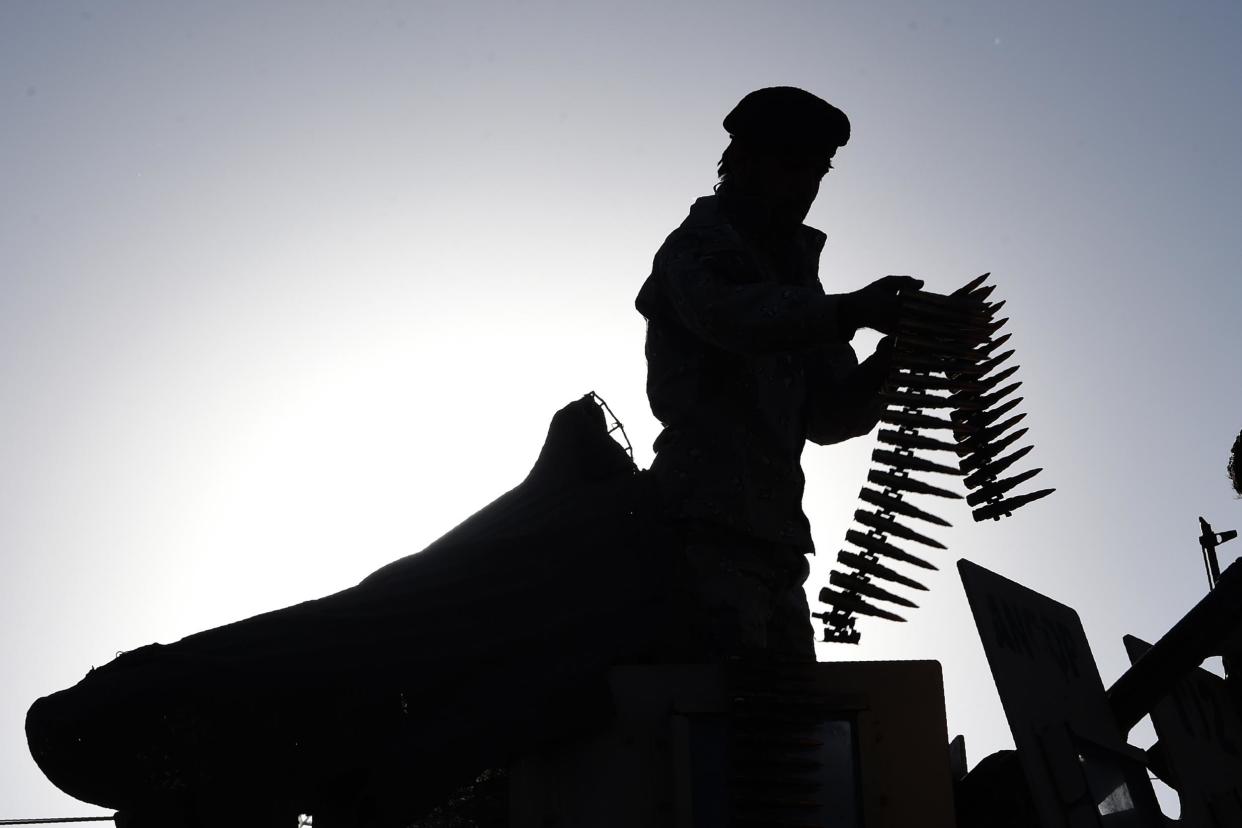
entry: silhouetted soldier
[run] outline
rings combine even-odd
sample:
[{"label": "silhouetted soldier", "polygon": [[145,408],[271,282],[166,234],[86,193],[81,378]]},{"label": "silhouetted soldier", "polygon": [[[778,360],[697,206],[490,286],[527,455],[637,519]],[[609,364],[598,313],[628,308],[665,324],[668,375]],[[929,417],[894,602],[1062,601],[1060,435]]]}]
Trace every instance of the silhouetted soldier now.
[{"label": "silhouetted soldier", "polygon": [[1240,431],[1233,444],[1227,466],[1227,472],[1231,481],[1234,491],[1242,498],[1242,433]]},{"label": "silhouetted soldier", "polygon": [[813,636],[803,584],[809,571],[805,555],[813,550],[809,525],[801,507],[804,485],[800,459],[806,439],[825,446],[870,432],[883,408],[876,395],[888,371],[892,345],[887,337],[861,366],[849,343],[858,328],[893,331],[902,291],[917,289],[923,283],[907,276],[889,276],[853,293],[826,296],[818,277],[818,261],[826,236],[803,223],[837,149],[849,140],[850,122],[840,110],[800,88],[776,87],[748,93],[723,121],[731,140],[720,160],[717,194],[700,198],[655,255],[652,272],[638,295],[636,306],[647,319],[648,394],[653,411],[663,424],[652,468],[668,510],[685,535],[683,573],[696,655],[709,658],[766,653],[779,658],[814,660]]}]

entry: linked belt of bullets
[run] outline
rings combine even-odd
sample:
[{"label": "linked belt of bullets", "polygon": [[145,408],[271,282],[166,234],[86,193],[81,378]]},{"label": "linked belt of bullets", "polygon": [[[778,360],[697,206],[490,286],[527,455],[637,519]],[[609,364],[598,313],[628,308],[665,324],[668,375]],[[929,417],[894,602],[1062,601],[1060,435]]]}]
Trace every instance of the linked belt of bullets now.
[{"label": "linked belt of bullets", "polygon": [[[942,551],[946,545],[899,521],[903,518],[947,528],[950,522],[905,500],[910,494],[957,500],[963,495],[914,475],[926,473],[962,479],[968,492],[965,497],[975,522],[1009,516],[1020,507],[1053,493],[1054,488],[1006,496],[1043,470],[1037,468],[1005,478],[999,477],[1032,451],[1029,444],[1007,455],[1003,453],[1027,434],[1027,427],[1017,428],[1027,415],[1014,411],[1024,398],[1012,396],[1022,384],[1012,380],[1019,366],[1005,366],[1015,350],[1001,350],[1011,337],[997,334],[1009,319],[995,319],[1005,302],[990,302],[994,286],[984,284],[990,274],[984,274],[948,296],[918,290],[905,296],[895,341],[892,372],[880,396],[889,404],[880,422],[879,441],[854,519],[858,526],[847,531],[845,541],[858,549],[843,549],[819,599],[831,609],[813,615],[823,621],[825,642],[858,643],[855,616],[863,615],[901,622],[906,619],[875,602],[914,609],[918,604],[876,582],[926,591],[924,584],[893,569],[894,562],[935,571],[936,565],[894,544],[894,538]],[[930,436],[922,432],[946,432],[951,439]]]},{"label": "linked belt of bullets", "polygon": [[729,823],[737,828],[813,828],[824,824],[833,803],[828,800],[824,786],[825,774],[831,770],[825,763],[825,724],[851,714],[818,693],[811,664],[779,663],[756,665],[739,662],[728,665],[730,704],[727,777]]}]

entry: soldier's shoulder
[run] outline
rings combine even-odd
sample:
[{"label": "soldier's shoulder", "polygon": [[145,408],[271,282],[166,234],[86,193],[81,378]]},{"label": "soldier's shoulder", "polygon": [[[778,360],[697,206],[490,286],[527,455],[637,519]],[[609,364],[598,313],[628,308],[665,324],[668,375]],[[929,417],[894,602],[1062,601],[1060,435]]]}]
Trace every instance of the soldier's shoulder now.
[{"label": "soldier's shoulder", "polygon": [[700,197],[695,201],[683,222],[667,236],[659,252],[666,254],[683,254],[687,252],[710,253],[722,250],[741,249],[744,244],[721,210],[717,195]]}]

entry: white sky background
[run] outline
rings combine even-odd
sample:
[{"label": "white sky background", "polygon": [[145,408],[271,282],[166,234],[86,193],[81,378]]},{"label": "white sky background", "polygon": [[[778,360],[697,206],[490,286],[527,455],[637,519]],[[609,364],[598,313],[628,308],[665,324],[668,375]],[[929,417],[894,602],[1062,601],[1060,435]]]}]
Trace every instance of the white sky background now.
[{"label": "white sky background", "polygon": [[[937,658],[944,664],[950,733],[965,732],[972,763],[1010,739],[952,561],[962,555],[1078,609],[1107,685],[1124,669],[1123,632],[1154,640],[1205,591],[1196,542],[1200,513],[1224,530],[1242,523],[1223,472],[1229,446],[1242,424],[1240,254],[1242,10],[1232,3],[969,3],[753,2],[244,4],[8,2],[0,4],[0,554],[0,818],[92,812],[54,790],[28,757],[22,726],[28,705],[127,650],[335,591],[427,543],[525,476],[555,409],[594,388],[624,421],[645,467],[657,428],[644,399],[643,323],[631,304],[657,246],[711,184],[725,138],[719,120],[746,91],[774,84],[802,85],[845,109],[855,128],[808,221],[830,234],[821,273],[828,292],[852,290],[885,273],[914,273],[942,292],[990,269],[1008,306],[1041,482],[1059,493],[1001,523],[973,524],[963,503],[948,508],[950,552],[923,607],[905,626],[863,621],[861,647],[820,649],[820,659]],[[822,585],[848,523],[875,438],[806,453],[807,507],[820,549],[809,588]]]}]

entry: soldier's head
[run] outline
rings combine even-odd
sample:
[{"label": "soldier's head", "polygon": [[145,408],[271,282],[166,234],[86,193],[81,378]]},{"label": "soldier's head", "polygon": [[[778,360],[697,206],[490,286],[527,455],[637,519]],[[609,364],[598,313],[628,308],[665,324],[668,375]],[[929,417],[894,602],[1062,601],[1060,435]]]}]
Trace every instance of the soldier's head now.
[{"label": "soldier's head", "polygon": [[1235,492],[1242,498],[1242,432],[1240,432],[1234,442],[1227,466],[1227,471],[1233,486]]},{"label": "soldier's head", "polygon": [[721,158],[718,168],[720,182],[717,187],[746,202],[756,217],[775,228],[796,226],[804,220],[818,192],[821,179],[831,168],[835,151],[849,140],[850,122],[843,112],[809,92],[792,87],[770,87],[747,94],[724,119],[724,127],[730,136],[730,142]]}]

